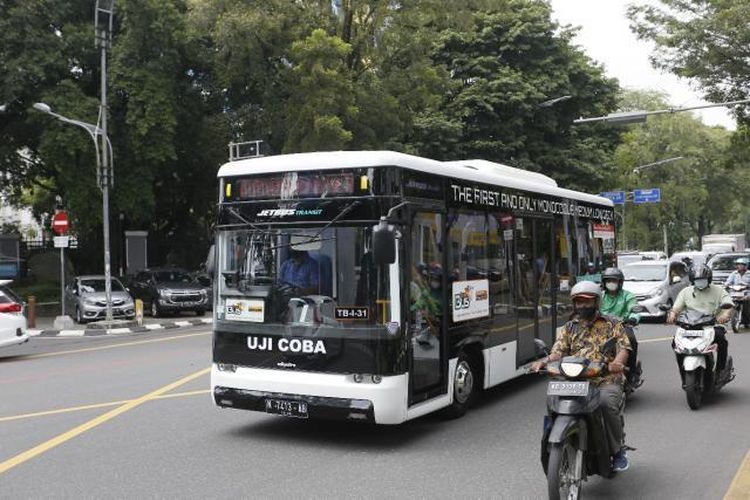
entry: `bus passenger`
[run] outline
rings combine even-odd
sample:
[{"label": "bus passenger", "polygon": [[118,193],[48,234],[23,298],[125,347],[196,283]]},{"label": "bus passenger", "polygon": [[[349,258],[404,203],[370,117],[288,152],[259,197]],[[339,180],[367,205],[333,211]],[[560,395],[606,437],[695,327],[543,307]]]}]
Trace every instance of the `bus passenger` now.
[{"label": "bus passenger", "polygon": [[296,250],[292,247],[289,258],[282,263],[279,274],[279,282],[283,284],[288,284],[297,288],[300,295],[308,295],[317,293],[319,284],[319,274],[318,263],[303,250]]}]

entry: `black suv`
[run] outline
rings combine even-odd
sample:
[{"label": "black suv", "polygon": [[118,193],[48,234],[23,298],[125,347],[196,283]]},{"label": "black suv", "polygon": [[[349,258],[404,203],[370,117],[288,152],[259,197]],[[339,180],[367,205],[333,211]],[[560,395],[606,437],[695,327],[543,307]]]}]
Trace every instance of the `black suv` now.
[{"label": "black suv", "polygon": [[210,299],[204,287],[194,281],[190,274],[185,270],[173,268],[156,268],[140,271],[130,283],[130,293],[136,299],[142,299],[145,309],[150,311],[153,317],[157,317],[167,313],[178,313],[184,311],[194,311],[198,316],[202,316],[210,305]]}]

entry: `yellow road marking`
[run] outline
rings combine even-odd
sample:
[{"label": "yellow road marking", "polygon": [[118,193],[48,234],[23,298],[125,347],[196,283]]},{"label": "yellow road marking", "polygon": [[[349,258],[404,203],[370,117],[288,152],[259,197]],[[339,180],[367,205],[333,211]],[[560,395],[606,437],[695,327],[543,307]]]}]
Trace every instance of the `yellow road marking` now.
[{"label": "yellow road marking", "polygon": [[[116,406],[131,402],[132,400],[115,401],[71,407],[57,409],[10,416],[0,417],[0,422],[4,422],[52,415],[73,412]],[[152,398],[154,400],[167,399],[171,398],[184,397],[202,394],[207,394],[211,392],[208,388],[203,390],[199,390],[186,392],[167,394],[162,395]]]},{"label": "yellow road marking", "polygon": [[110,411],[53,438],[41,444],[19,454],[1,463],[0,464],[0,474],[4,473],[12,468],[48,451],[53,448],[70,440],[112,419],[176,388],[210,372],[210,368],[205,368],[200,370],[138,398],[130,401]]},{"label": "yellow road marking", "polygon": [[180,335],[155,339],[150,339],[117,344],[79,349],[66,351],[38,354],[24,356],[24,354],[18,357],[24,360],[49,357],[95,351],[145,344],[153,343],[198,336],[211,335],[211,332],[202,332],[204,333],[199,333]]},{"label": "yellow road marking", "polygon": [[724,497],[724,500],[737,500],[750,498],[750,451],[748,451],[733,480],[729,488]]}]

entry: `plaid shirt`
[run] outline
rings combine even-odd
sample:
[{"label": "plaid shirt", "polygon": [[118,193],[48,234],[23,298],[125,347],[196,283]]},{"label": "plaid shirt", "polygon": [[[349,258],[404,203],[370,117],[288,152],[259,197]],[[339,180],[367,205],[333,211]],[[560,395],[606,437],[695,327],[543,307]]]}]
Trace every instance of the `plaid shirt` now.
[{"label": "plaid shirt", "polygon": [[[617,352],[623,349],[630,351],[631,346],[621,321],[599,315],[590,323],[576,319],[567,322],[558,332],[556,341],[551,352],[563,356],[581,356],[593,361],[609,363],[614,360],[615,355],[610,355],[605,359],[600,353],[599,349],[611,336],[617,339]],[[590,379],[594,385],[611,384],[621,384],[624,380],[621,374],[607,374],[606,376]]]}]

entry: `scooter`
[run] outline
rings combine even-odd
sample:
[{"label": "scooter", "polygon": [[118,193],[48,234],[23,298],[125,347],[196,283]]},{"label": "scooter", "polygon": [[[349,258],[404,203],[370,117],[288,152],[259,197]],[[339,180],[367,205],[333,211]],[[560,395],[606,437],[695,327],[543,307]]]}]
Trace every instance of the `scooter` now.
[{"label": "scooter", "polygon": [[706,315],[702,313],[692,311],[687,313],[683,312],[675,322],[677,329],[674,335],[673,346],[676,355],[682,381],[682,386],[686,393],[688,405],[692,411],[700,408],[705,398],[717,392],[725,385],[735,378],[732,357],[728,356],[725,368],[720,373],[716,368],[716,360],[718,347],[715,342],[716,328],[726,328],[722,325],[716,325],[715,315]]},{"label": "scooter", "polygon": [[742,319],[743,309],[745,306],[745,302],[747,295],[747,285],[743,284],[737,284],[726,287],[734,304],[735,309],[736,311],[731,320],[731,327],[734,333],[739,333],[739,326]]},{"label": "scooter", "polygon": [[[628,398],[638,388],[644,383],[644,379],[642,377],[643,370],[642,369],[642,365],[640,360],[636,360],[636,364],[633,368],[626,371],[625,378],[625,382],[623,388],[626,395]],[[631,330],[633,333],[634,340],[636,336],[634,331],[636,328],[636,322],[626,321],[625,324],[625,328]]]},{"label": "scooter", "polygon": [[[582,484],[590,474],[610,478],[615,475],[611,465],[611,456],[614,451],[610,449],[599,404],[599,389],[587,380],[604,375],[607,369],[606,364],[592,361],[582,357],[567,356],[558,361],[551,362],[540,373],[546,372],[552,377],[547,388],[547,414],[544,419],[544,429],[541,445],[541,460],[543,469],[547,477],[549,499],[556,500],[562,498],[574,500],[580,497]],[[616,347],[616,340],[612,338],[605,342],[600,351],[604,355],[613,354]],[[548,352],[546,344],[539,339],[534,339],[540,354]]]}]

